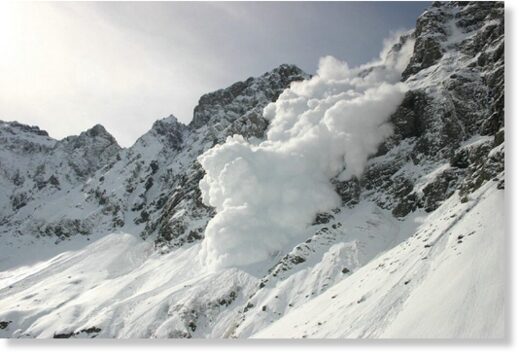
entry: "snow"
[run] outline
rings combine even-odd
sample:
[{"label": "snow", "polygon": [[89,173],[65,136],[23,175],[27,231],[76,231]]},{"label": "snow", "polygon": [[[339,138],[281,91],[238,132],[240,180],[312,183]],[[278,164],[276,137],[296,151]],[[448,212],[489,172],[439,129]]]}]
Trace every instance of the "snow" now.
[{"label": "snow", "polygon": [[[230,293],[235,291],[237,301],[252,284],[252,277],[235,269],[218,275],[205,272],[196,261],[199,245],[164,256],[155,253],[152,244],[128,234],[110,234],[79,250],[64,252],[29,269],[21,268],[1,272],[0,318],[15,323],[8,329],[10,337],[26,337],[51,338],[57,334],[77,333],[84,336],[82,330],[94,327],[101,329],[95,335],[101,337],[169,337],[187,334],[185,320],[178,317],[177,308],[183,304],[189,317],[192,310],[202,314],[205,307],[213,307],[212,314],[214,318],[207,320],[208,323],[221,322],[221,327],[204,328],[198,319],[199,331],[220,338],[233,313],[222,314],[221,310],[230,310],[218,302]],[[0,336],[6,336],[5,330],[0,330]],[[207,288],[214,291],[210,294],[206,293]]]},{"label": "snow", "polygon": [[[404,51],[402,55],[407,57],[394,59],[394,52],[386,58],[382,58],[361,81],[357,76],[362,68],[349,69],[348,65],[332,57],[321,58],[317,74],[310,79],[294,83],[282,93],[276,102],[268,105],[263,114],[270,122],[266,140],[257,145],[251,144],[239,135],[227,138],[226,144],[218,145],[201,155],[198,159],[206,174],[200,184],[204,204],[216,207],[217,214],[207,226],[203,243],[203,257],[213,269],[247,265],[263,262],[272,262],[275,256],[300,240],[304,230],[312,221],[316,213],[328,211],[340,205],[340,199],[329,180],[339,174],[346,179],[361,175],[369,157],[375,153],[382,142],[391,135],[392,129],[387,121],[402,100],[406,87],[395,80],[400,74],[401,63],[409,59],[410,51]],[[390,77],[396,82],[386,82]]]},{"label": "snow", "polygon": [[[432,214],[416,213],[399,222],[386,211],[366,202],[340,213],[330,225],[340,223],[344,226],[329,233],[315,233],[304,256],[307,261],[270,279],[264,288],[254,289],[259,280],[248,272],[234,268],[212,273],[199,258],[201,245],[195,244],[166,255],[157,254],[150,243],[128,234],[110,234],[84,247],[69,250],[35,264],[3,270],[0,274],[0,319],[10,321],[9,327],[0,331],[0,336],[49,338],[57,334],[76,333],[75,337],[89,336],[106,337],[171,337],[186,336],[194,324],[196,337],[298,337],[466,338],[502,337],[504,333],[504,217],[494,212],[502,209],[504,193],[496,188],[496,182],[490,182],[469,197],[469,202],[461,205],[456,194]],[[246,313],[240,311],[249,303],[255,306]],[[98,332],[90,334],[83,330],[98,327]]]},{"label": "snow", "polygon": [[[415,213],[413,217],[403,221],[396,220],[389,212],[378,207],[372,203],[364,202],[352,209],[347,209],[335,216],[333,221],[317,230],[311,238],[295,247],[291,253],[304,258],[305,262],[294,265],[283,263],[276,265],[267,277],[261,279],[265,286],[256,292],[249,300],[255,307],[247,311],[234,333],[235,337],[249,337],[294,309],[317,297],[335,284],[350,276],[383,251],[391,248],[410,237],[420,224],[423,213]],[[325,227],[328,231],[324,232]]]},{"label": "snow", "polygon": [[503,191],[496,189],[496,182],[490,182],[471,196],[471,201],[460,205],[458,196],[453,196],[435,212],[428,216],[414,235],[406,241],[382,254],[358,270],[354,274],[311,301],[292,311],[280,320],[253,336],[260,338],[373,338],[503,338],[505,334],[505,247],[504,215],[494,211],[502,211],[504,195]]},{"label": "snow", "polygon": [[[474,125],[491,113],[486,100],[476,99],[493,95],[482,79],[487,73],[474,68],[476,58],[457,47],[478,34],[457,28],[450,9],[441,24],[446,32],[443,58],[400,84],[400,74],[413,54],[414,42],[409,33],[388,40],[378,60],[356,68],[331,57],[323,58],[317,75],[311,78],[294,67],[284,65],[269,73],[203,96],[195,114],[198,123],[184,127],[172,115],[159,121],[129,149],[121,149],[106,158],[110,134],[90,140],[87,133],[58,142],[35,127],[0,121],[0,337],[24,338],[81,337],[116,338],[325,338],[503,338],[505,331],[505,282],[503,174],[497,175],[488,167],[491,181],[466,198],[455,193],[430,214],[418,206],[415,211],[396,219],[391,211],[400,201],[399,190],[422,197],[424,188],[453,170],[462,180],[480,168],[476,163],[465,169],[452,167],[447,156],[417,154],[415,136],[389,145],[387,154],[370,157],[391,131],[386,121],[406,90],[424,90],[431,95],[423,119],[431,121],[420,137],[436,143],[444,136],[442,120],[452,112],[454,75],[465,80],[475,98],[469,111],[474,112]],[[461,137],[454,149],[492,148],[489,154],[497,165],[505,152],[504,143],[494,147],[495,137],[479,135],[475,130]],[[346,203],[340,200],[334,188],[354,175],[362,175],[359,196]],[[197,162],[198,156],[207,174],[202,184],[204,202],[217,209],[203,239],[185,240],[192,231],[202,234],[213,212],[199,201],[197,184],[203,173]],[[160,238],[160,226],[180,226],[166,241]],[[262,116],[263,108],[294,80],[308,79],[294,84],[264,111],[269,123]],[[49,185],[39,188],[37,182],[47,182],[52,174],[60,180],[59,188]],[[25,205],[16,207],[12,197],[26,197]],[[328,220],[316,221],[315,212],[327,212]],[[149,217],[139,222],[144,211]]]}]

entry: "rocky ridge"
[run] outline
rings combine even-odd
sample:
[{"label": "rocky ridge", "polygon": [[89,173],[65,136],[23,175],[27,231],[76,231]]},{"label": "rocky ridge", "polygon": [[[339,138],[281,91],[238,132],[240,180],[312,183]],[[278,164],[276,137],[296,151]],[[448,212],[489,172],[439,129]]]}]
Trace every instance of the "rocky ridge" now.
[{"label": "rocky ridge", "polygon": [[[120,229],[138,233],[144,238],[154,237],[157,245],[167,248],[202,239],[205,225],[212,214],[211,209],[201,203],[198,184],[204,174],[195,159],[203,152],[216,144],[224,142],[227,135],[240,134],[248,138],[261,138],[268,124],[262,115],[263,108],[275,99],[293,81],[309,77],[296,66],[283,65],[259,77],[236,83],[227,88],[202,96],[195,110],[193,122],[186,126],[172,115],[155,122],[150,130],[127,149],[121,149],[113,137],[99,124],[77,136],[67,137],[59,141],[50,138],[45,131],[14,122],[2,122],[0,128],[0,142],[6,163],[0,166],[5,182],[4,212],[1,216],[3,233],[32,234],[62,239],[86,234],[107,232]],[[56,205],[68,204],[72,209],[58,211],[52,216],[40,210],[43,200],[55,199]],[[27,166],[21,167],[20,160],[26,162]],[[34,216],[27,221],[28,214]]]}]

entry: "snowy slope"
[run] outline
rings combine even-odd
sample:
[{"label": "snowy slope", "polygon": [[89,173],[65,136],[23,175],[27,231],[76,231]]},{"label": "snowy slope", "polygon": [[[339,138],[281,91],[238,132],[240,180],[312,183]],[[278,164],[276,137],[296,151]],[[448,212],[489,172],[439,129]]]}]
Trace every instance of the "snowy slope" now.
[{"label": "snowy slope", "polygon": [[456,197],[452,197],[436,211],[425,218],[420,227],[408,240],[382,254],[315,299],[292,311],[282,319],[253,336],[261,338],[277,337],[305,338],[503,338],[505,333],[505,237],[503,215],[494,212],[502,209],[504,204],[504,192],[496,189],[496,182],[490,182],[472,195],[467,203],[459,204]]},{"label": "snowy slope", "polygon": [[[495,212],[503,207],[504,192],[496,188],[496,182],[490,182],[471,195],[468,203],[460,204],[457,196],[453,196],[437,210],[428,216],[414,215],[398,229],[361,229],[360,216],[353,215],[359,227],[353,243],[335,241],[321,260],[314,260],[315,266],[297,271],[274,286],[267,283],[262,293],[248,299],[259,279],[235,268],[219,273],[206,272],[199,258],[199,245],[176,251],[165,256],[153,253],[152,244],[129,235],[109,235],[81,250],[63,253],[56,257],[29,267],[0,273],[2,298],[0,308],[10,310],[1,316],[16,324],[16,328],[10,325],[3,330],[5,336],[53,337],[57,336],[158,337],[198,336],[221,337],[233,335],[263,337],[419,337],[502,337],[504,333],[504,218]],[[362,245],[368,232],[376,241],[399,230],[402,234],[396,247]],[[257,305],[248,312],[258,311],[252,323],[250,317],[234,331],[241,307],[253,303]],[[390,249],[365,264],[374,251]],[[322,294],[307,302],[309,295],[325,290]],[[287,313],[279,321],[276,312]],[[374,226],[376,220],[371,219],[367,224]],[[348,223],[347,217],[340,222]]]},{"label": "snowy slope", "polygon": [[[153,253],[153,245],[133,236],[125,234],[111,234],[78,251],[64,253],[47,261],[36,264],[30,270],[20,269],[19,273],[5,272],[0,274],[3,289],[0,309],[10,309],[2,317],[14,322],[19,329],[8,335],[14,337],[68,337],[72,336],[129,337],[191,337],[189,331],[196,333],[196,326],[202,326],[198,316],[209,317],[208,323],[218,322],[226,324],[233,308],[233,301],[239,301],[250,287],[251,277],[242,272],[229,272],[219,275],[217,288],[213,276],[204,274],[196,262],[197,250],[196,245],[181,253],[175,252],[163,258]],[[212,332],[214,337],[222,337],[222,331],[217,328],[200,330]],[[204,291],[208,288],[214,290],[210,295]],[[157,275],[157,269],[168,271]],[[4,331],[11,331],[14,327],[10,325]],[[177,311],[178,317],[172,316]]]},{"label": "snowy slope", "polygon": [[[307,244],[312,247],[303,255],[315,266],[299,268],[294,267],[287,271],[279,269],[276,275],[262,281],[252,273],[236,269],[214,272],[208,271],[200,257],[200,244],[185,246],[164,256],[154,250],[153,244],[127,234],[110,234],[85,247],[61,253],[57,256],[30,266],[0,272],[0,309],[6,310],[0,317],[12,323],[4,329],[3,336],[15,337],[92,336],[103,337],[214,337],[247,336],[269,324],[283,313],[322,292],[329,286],[343,279],[379,252],[406,239],[410,230],[414,230],[415,223],[400,222],[393,219],[390,214],[373,205],[364,205],[352,214],[343,214],[339,221],[352,227],[352,232],[325,233],[316,228],[317,232]],[[252,303],[259,305],[248,309],[246,321],[242,322],[242,310]],[[91,328],[100,329],[90,334],[80,331]],[[263,281],[267,285],[258,291],[257,285]],[[262,310],[263,304],[267,304],[268,311]]]}]

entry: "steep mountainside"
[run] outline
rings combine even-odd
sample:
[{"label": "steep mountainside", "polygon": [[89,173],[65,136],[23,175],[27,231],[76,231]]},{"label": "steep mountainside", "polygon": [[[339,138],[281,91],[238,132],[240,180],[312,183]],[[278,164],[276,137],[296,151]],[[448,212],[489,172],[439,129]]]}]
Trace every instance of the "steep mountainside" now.
[{"label": "steep mountainside", "polygon": [[[14,122],[0,121],[0,336],[9,337],[413,337],[504,337],[504,75],[504,6],[498,2],[436,2],[418,18],[415,29],[396,38],[376,61],[351,69],[331,58],[325,59],[314,78],[292,65],[283,65],[259,77],[249,79],[201,97],[190,125],[184,125],[171,116],[160,120],[130,148],[122,149],[101,125],[60,141],[50,138],[45,131]],[[298,216],[313,210],[291,201],[328,192],[329,186],[333,195],[307,220]],[[207,264],[207,255],[247,251],[222,267]],[[275,220],[295,217],[293,224],[304,223],[294,230],[278,223],[271,234],[254,235]],[[304,172],[324,187],[303,189],[296,179]],[[260,189],[280,177],[286,180],[279,194]],[[264,208],[264,201],[281,201],[279,209]],[[337,153],[330,144],[337,139],[347,150]],[[351,159],[351,151],[366,154],[367,161]],[[237,231],[244,235],[240,243],[227,236]],[[387,106],[377,98],[388,97],[397,104]],[[349,137],[354,130],[364,129],[365,136]],[[364,126],[375,115],[384,122]],[[220,171],[215,157],[228,159]],[[358,116],[341,125],[353,110]],[[248,208],[259,214],[239,214]],[[339,158],[326,166],[329,155]],[[381,132],[371,143],[372,131]],[[241,173],[225,181],[234,170]]]},{"label": "steep mountainside", "polygon": [[264,106],[274,100],[293,80],[302,80],[308,76],[295,66],[283,65],[259,77],[236,83],[228,88],[203,96],[195,110],[195,119],[187,126],[179,122],[172,116],[160,120],[129,149],[121,149],[112,137],[102,126],[98,125],[76,137],[68,137],[60,141],[49,138],[46,132],[14,122],[2,122],[0,129],[2,162],[0,166],[2,179],[2,213],[0,217],[0,232],[4,235],[58,237],[57,241],[89,235],[103,235],[111,231],[128,231],[146,239],[150,236],[165,249],[201,239],[212,210],[200,202],[198,185],[203,173],[196,160],[199,155],[232,134],[241,134],[248,138],[262,137],[268,122],[261,116]]},{"label": "steep mountainside", "polygon": [[[59,224],[47,218],[53,211],[49,211],[49,201],[66,197],[70,191],[84,183],[101,168],[110,162],[121,150],[114,138],[99,124],[77,136],[71,136],[59,141],[50,138],[45,131],[13,122],[0,121],[1,161],[0,165],[1,203],[0,228],[2,235],[19,235],[24,232],[23,226],[30,216],[28,232],[35,236],[44,235],[54,235],[60,237],[70,236],[69,230],[72,229],[75,233],[88,234],[89,230],[87,225],[79,219],[63,218]],[[60,209],[66,211],[63,205]]]}]

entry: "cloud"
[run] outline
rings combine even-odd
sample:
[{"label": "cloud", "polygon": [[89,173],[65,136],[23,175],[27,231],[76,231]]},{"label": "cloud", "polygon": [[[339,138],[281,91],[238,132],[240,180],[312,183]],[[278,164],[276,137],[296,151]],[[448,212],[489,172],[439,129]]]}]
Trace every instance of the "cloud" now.
[{"label": "cloud", "polygon": [[270,122],[266,140],[255,146],[238,135],[228,138],[225,144],[216,146],[198,158],[206,173],[200,184],[204,204],[215,207],[217,214],[208,224],[200,256],[214,269],[255,264],[272,258],[304,238],[304,230],[315,218],[316,213],[327,211],[339,205],[340,200],[329,180],[339,175],[343,180],[362,174],[368,158],[377,151],[378,147],[393,131],[387,120],[402,100],[406,89],[404,84],[398,82],[402,69],[402,64],[409,60],[412,44],[410,40],[397,50],[384,50],[380,59],[372,63],[350,69],[347,64],[332,57],[325,57],[320,60],[318,74],[306,81],[294,83],[276,101],[265,108],[264,115]]}]

